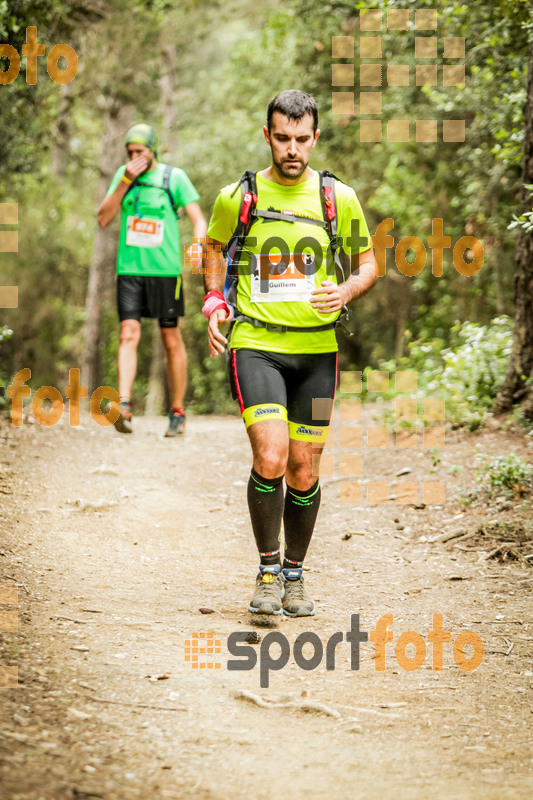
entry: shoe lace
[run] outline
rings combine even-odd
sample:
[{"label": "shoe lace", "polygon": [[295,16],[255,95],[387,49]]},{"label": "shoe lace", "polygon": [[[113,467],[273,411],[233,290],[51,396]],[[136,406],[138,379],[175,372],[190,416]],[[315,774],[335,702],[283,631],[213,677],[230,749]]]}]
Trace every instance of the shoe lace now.
[{"label": "shoe lace", "polygon": [[276,577],[276,580],[270,583],[266,583],[262,582],[261,585],[260,591],[262,595],[276,597],[279,592],[280,587],[279,582],[279,577]]},{"label": "shoe lace", "polygon": [[304,584],[302,578],[296,579],[288,579],[286,582],[286,590],[288,589],[292,598],[297,599],[306,599]]}]

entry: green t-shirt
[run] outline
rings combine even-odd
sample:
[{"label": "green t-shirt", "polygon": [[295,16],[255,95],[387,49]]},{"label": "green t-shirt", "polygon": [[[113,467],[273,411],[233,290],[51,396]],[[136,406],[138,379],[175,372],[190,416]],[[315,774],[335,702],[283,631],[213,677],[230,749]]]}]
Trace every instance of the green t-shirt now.
[{"label": "green t-shirt", "polygon": [[[319,288],[323,280],[337,281],[328,235],[324,227],[299,221],[292,222],[259,218],[251,227],[238,267],[237,309],[247,316],[280,325],[306,328],[329,323],[337,319],[340,313],[322,314],[312,308],[310,301],[312,289]],[[236,322],[232,332],[231,347],[258,349],[281,353],[315,353],[334,352],[338,349],[334,330],[281,333],[253,326],[245,322]],[[257,209],[282,211],[323,221],[318,172],[314,172],[309,180],[299,184],[287,186],[272,182],[257,173]],[[338,181],[335,185],[338,236],[343,238],[345,252],[349,255],[369,250],[371,239],[361,207],[353,189]],[[237,184],[223,187],[216,200],[207,235],[220,242],[228,243],[236,226],[242,195],[240,188],[230,197]],[[359,236],[366,239],[366,245],[351,248],[345,243],[352,231],[352,220],[359,220]]]},{"label": "green t-shirt", "polygon": [[[117,274],[122,275],[153,276],[178,276],[181,272],[181,247],[176,215],[173,210],[168,196],[163,187],[165,164],[159,163],[155,169],[142,175],[139,179],[140,185],[136,184],[125,196],[122,202],[121,230],[117,258]],[[185,172],[178,168],[173,168],[170,177],[169,188],[177,208],[185,206],[192,202],[198,201],[199,195]],[[112,194],[125,172],[126,165],[121,165],[115,174],[107,194]]]}]

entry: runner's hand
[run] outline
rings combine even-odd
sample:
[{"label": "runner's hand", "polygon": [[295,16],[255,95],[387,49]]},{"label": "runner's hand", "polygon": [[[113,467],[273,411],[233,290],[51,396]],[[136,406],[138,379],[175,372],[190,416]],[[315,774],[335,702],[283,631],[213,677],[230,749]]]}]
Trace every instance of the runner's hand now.
[{"label": "runner's hand", "polygon": [[316,289],[312,290],[311,304],[315,310],[322,314],[331,313],[341,310],[345,304],[344,293],[341,286],[330,280],[326,280],[321,282],[321,287]]},{"label": "runner's hand", "polygon": [[211,314],[208,325],[208,335],[210,355],[213,358],[224,352],[227,340],[219,330],[219,323],[226,321],[226,313],[223,309],[219,309]]},{"label": "runner's hand", "polygon": [[143,156],[138,156],[133,159],[129,161],[126,168],[125,173],[126,178],[133,180],[138,176],[144,172],[148,168],[149,164],[148,160]]}]

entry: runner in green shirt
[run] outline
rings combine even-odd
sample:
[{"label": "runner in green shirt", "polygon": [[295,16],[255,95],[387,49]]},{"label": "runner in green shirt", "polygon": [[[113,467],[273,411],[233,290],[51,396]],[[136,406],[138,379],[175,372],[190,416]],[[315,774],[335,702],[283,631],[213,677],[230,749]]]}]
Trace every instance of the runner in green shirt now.
[{"label": "runner in green shirt", "polygon": [[128,131],[125,141],[129,162],[118,169],[98,213],[98,222],[101,227],[107,226],[121,208],[121,228],[117,259],[117,295],[120,326],[118,361],[119,393],[121,401],[120,415],[114,426],[122,433],[132,432],[131,392],[136,371],[137,348],[141,333],[141,317],[158,317],[165,354],[171,399],[167,437],[183,433],[185,428],[184,396],[186,385],[186,354],[178,324],[178,318],[184,315],[184,302],[181,275],[181,248],[177,220],[178,208],[183,207],[192,222],[194,237],[204,237],[207,227],[198,202],[199,196],[185,172],[157,162],[157,137],[152,128],[144,124],[136,124]]},{"label": "runner in green shirt", "polygon": [[[227,269],[221,251],[231,238],[252,192],[242,193],[237,183],[222,190],[216,201],[206,240],[204,314],[208,320],[209,349],[212,357],[222,353],[228,343],[219,325],[236,315],[229,344],[232,386],[239,403],[253,451],[253,465],[248,486],[248,504],[260,561],[255,590],[248,607],[251,612],[295,616],[313,615],[316,608],[304,589],[302,574],[303,561],[310,543],[320,503],[318,464],[327,433],[336,385],[336,342],[333,327],[344,305],[363,296],[377,281],[371,241],[361,207],[353,190],[339,181],[334,182],[337,232],[351,274],[339,285],[337,281],[329,233],[326,229],[318,174],[307,165],[319,135],[317,106],[313,98],[302,91],[290,90],[278,94],[269,104],[264,135],[271,152],[271,165],[256,175],[256,212],[238,258],[238,278],[235,310],[230,310],[222,293]],[[284,531],[284,551],[280,552],[282,520]]]}]

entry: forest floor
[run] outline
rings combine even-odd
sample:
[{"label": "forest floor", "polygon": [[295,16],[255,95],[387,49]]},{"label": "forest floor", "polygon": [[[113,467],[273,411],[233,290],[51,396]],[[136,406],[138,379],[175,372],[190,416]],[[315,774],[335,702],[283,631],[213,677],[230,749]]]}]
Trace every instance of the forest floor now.
[{"label": "forest floor", "polygon": [[[439,460],[422,450],[364,450],[362,481],[446,481],[448,497],[442,506],[394,503],[359,505],[339,502],[342,482],[336,474],[323,478],[322,507],[306,564],[306,584],[318,607],[315,618],[275,618],[275,628],[259,627],[246,610],[258,565],[247,513],[246,488],[250,465],[249,444],[239,418],[191,416],[185,436],[166,441],[164,418],[137,417],[132,437],[98,425],[88,414],[76,428],[65,418],[48,429],[27,418],[19,429],[0,421],[0,681],[19,685],[0,690],[0,795],[3,800],[139,799],[264,800],[277,796],[319,799],[496,800],[533,797],[533,630],[532,607],[533,569],[523,557],[533,552],[529,497],[459,500],[458,483],[464,494],[475,486],[476,448],[493,456],[515,452],[531,460],[530,438],[522,432],[495,428],[474,433],[450,430]],[[336,631],[347,632],[356,613],[363,631],[371,632],[384,614],[393,614],[393,641],[385,647],[385,670],[378,670],[373,641],[361,642],[360,669],[352,669],[350,644],[345,639],[336,646],[335,670],[326,670],[326,643]],[[251,647],[258,657],[254,669],[229,670],[228,636],[249,630],[262,638]],[[485,648],[481,665],[469,672],[456,664],[452,642],[463,632],[473,631]],[[398,638],[412,630],[427,644],[427,655],[417,670],[406,670]],[[452,637],[443,647],[443,670],[434,669],[428,633],[437,613]],[[319,646],[308,642],[300,655],[292,650],[297,635],[308,631],[318,635],[325,650],[320,665],[308,672],[298,665]],[[220,642],[220,653],[199,655],[199,663],[214,664],[195,669],[184,653],[194,634]],[[281,653],[271,634],[282,634],[290,644],[290,657],[282,670],[266,669]],[[462,535],[442,543],[431,538],[460,531]],[[465,658],[475,657],[476,647],[464,646]]]}]

